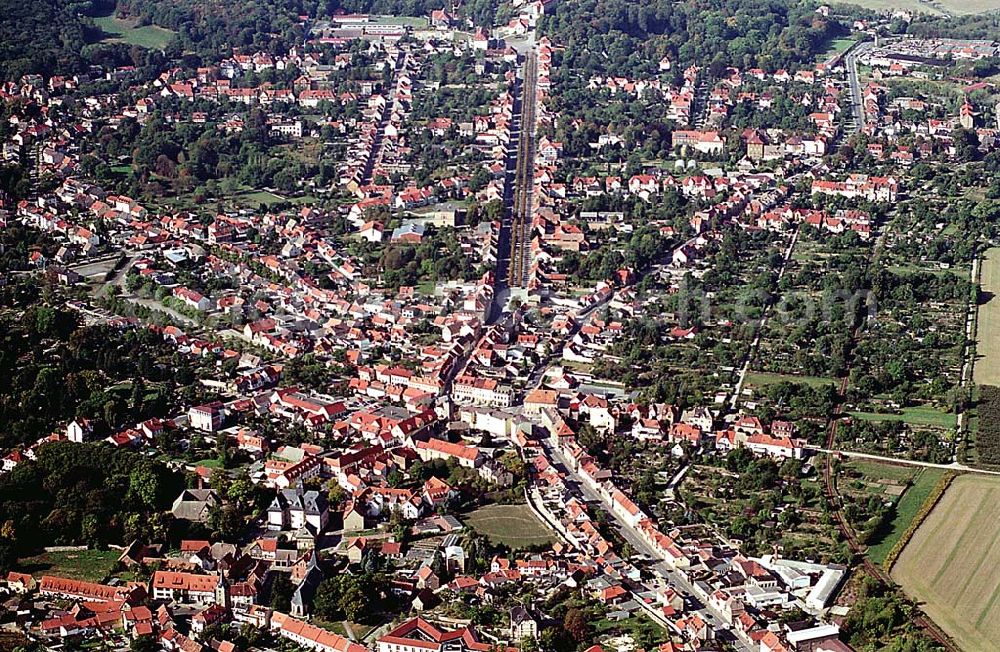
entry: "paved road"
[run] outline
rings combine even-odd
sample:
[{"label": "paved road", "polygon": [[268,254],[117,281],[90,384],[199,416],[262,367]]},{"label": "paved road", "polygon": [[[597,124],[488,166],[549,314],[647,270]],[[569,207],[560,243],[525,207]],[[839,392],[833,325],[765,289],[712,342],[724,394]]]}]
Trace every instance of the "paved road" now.
[{"label": "paved road", "polygon": [[1000,476],[1000,471],[995,471],[978,468],[955,462],[947,464],[935,463],[876,455],[854,451],[820,448],[815,451],[849,457],[883,462],[901,465],[915,466],[948,470],[986,475]]},{"label": "paved road", "polygon": [[[974,342],[976,334],[978,304],[974,301],[970,301],[967,310],[965,328],[965,342],[963,346],[961,371],[959,386],[964,389],[969,386],[973,379],[974,365]],[[973,259],[970,278],[977,288],[980,281],[979,274],[981,259],[978,255]],[[965,410],[961,409],[958,415],[957,422],[957,431],[960,437],[965,425]]]},{"label": "paved road", "polygon": [[873,42],[859,42],[846,53],[844,62],[848,75],[849,88],[851,95],[852,114],[854,119],[854,123],[851,133],[857,133],[865,124],[862,91],[857,68],[858,58],[873,47]]}]

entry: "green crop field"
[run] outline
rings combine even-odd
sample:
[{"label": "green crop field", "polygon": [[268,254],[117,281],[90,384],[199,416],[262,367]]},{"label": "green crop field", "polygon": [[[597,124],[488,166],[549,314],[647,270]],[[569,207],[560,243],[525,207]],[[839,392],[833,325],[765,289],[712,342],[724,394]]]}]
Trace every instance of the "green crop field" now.
[{"label": "green crop field", "polygon": [[874,10],[883,11],[898,9],[937,15],[958,15],[983,13],[1000,9],[1000,0],[846,0],[850,3]]},{"label": "green crop field", "polygon": [[977,359],[974,366],[974,379],[977,384],[1000,386],[1000,248],[987,250],[981,262],[981,292],[978,310],[977,347]]},{"label": "green crop field", "polygon": [[983,476],[963,475],[954,480],[905,548],[893,568],[892,575],[910,596],[918,600],[925,612],[957,642],[959,648],[966,652],[984,652],[995,649],[996,641],[1000,640],[1000,511],[1000,478]]},{"label": "green crop field", "polygon": [[469,514],[466,518],[468,525],[494,542],[507,545],[514,549],[552,543],[555,539],[554,535],[532,512],[526,505],[490,505],[479,509]]}]

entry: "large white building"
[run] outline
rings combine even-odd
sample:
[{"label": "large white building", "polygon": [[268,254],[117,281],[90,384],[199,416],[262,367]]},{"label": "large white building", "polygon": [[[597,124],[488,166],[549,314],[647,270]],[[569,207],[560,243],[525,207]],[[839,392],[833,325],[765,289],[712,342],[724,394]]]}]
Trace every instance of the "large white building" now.
[{"label": "large white building", "polygon": [[226,587],[221,575],[217,573],[201,574],[182,572],[156,571],[153,576],[152,583],[153,599],[160,601],[170,601],[186,604],[206,605],[226,603]]}]

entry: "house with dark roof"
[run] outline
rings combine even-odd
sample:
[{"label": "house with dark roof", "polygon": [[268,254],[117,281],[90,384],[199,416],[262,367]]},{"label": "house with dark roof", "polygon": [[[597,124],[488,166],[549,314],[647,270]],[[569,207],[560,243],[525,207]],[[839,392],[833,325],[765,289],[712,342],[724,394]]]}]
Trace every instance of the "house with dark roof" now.
[{"label": "house with dark roof", "polygon": [[172,506],[171,512],[176,519],[197,522],[206,522],[211,509],[219,505],[220,501],[218,493],[211,489],[185,489],[175,500]]},{"label": "house with dark roof", "polygon": [[272,502],[268,509],[268,529],[276,531],[281,530],[298,530],[304,527],[315,535],[323,532],[327,525],[329,518],[329,508],[326,496],[317,490],[305,490],[299,488],[281,490]]}]

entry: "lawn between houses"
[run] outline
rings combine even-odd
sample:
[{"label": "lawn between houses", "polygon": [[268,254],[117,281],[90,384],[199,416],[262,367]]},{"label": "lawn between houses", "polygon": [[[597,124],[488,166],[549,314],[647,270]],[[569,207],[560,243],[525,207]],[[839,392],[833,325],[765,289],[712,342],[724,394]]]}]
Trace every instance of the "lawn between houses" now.
[{"label": "lawn between houses", "polygon": [[537,545],[546,545],[555,541],[555,535],[535,516],[527,505],[490,505],[479,508],[466,516],[466,523],[479,533],[485,536],[492,542],[506,545],[514,549],[525,548]]}]

